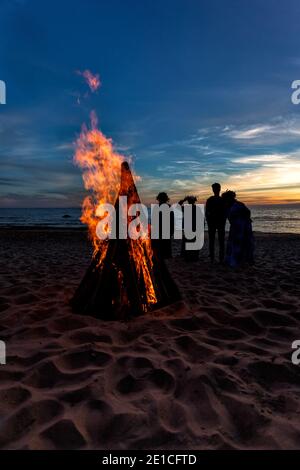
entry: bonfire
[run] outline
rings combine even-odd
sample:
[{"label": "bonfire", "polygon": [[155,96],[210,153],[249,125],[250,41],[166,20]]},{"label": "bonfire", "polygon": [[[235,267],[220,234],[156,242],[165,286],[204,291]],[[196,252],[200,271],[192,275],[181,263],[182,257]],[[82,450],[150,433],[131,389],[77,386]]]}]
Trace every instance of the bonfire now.
[{"label": "bonfire", "polygon": [[[120,196],[126,196],[128,206],[141,203],[129,164],[122,155],[115,152],[111,140],[105,137],[97,127],[97,119],[93,112],[91,129],[83,128],[77,143],[75,157],[75,163],[83,169],[83,178],[86,189],[90,190],[91,194],[84,199],[81,220],[88,225],[90,238],[94,248],[92,261],[72,300],[72,308],[76,313],[92,315],[104,319],[123,319],[153,311],[158,308],[163,307],[180,299],[179,291],[173,281],[163,260],[159,258],[152,248],[151,239],[147,236],[148,226],[140,226],[141,237],[137,239],[125,238],[111,238],[107,233],[107,239],[103,240],[97,236],[97,225],[99,221],[98,210],[101,204],[109,203],[114,205],[118,220]],[[126,223],[130,223],[129,215]]]}]

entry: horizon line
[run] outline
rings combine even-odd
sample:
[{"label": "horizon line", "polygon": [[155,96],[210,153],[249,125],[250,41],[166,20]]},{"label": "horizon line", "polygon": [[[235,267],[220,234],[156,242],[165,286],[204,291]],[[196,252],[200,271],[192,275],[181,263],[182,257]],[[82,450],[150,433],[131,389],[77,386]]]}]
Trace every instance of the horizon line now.
[{"label": "horizon line", "polygon": [[[4,207],[0,206],[0,210],[3,209],[7,210],[20,209],[59,209],[63,210],[72,209],[81,209],[81,206],[66,206],[62,207],[58,206],[18,206]],[[294,201],[296,202],[268,203],[247,203],[248,206],[295,206],[300,205],[300,201]],[[143,204],[149,207],[151,204],[155,204],[156,203],[151,203],[149,204],[145,203]],[[202,204],[204,203],[200,203],[198,204]]]}]

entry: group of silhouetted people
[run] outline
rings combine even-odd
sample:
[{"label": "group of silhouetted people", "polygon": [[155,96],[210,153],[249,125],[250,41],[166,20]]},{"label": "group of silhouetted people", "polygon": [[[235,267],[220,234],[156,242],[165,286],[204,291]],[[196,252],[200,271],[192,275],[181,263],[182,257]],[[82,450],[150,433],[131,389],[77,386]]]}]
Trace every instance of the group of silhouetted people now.
[{"label": "group of silhouetted people", "polygon": [[[251,213],[244,203],[237,200],[235,191],[226,190],[221,196],[221,185],[215,182],[212,186],[213,195],[207,199],[205,207],[205,218],[208,230],[209,244],[209,254],[211,262],[214,263],[215,259],[215,245],[216,233],[218,238],[219,254],[219,261],[232,267],[236,267],[246,263],[253,264],[254,260],[254,241],[252,227]],[[159,240],[156,241],[155,246],[160,257],[169,259],[172,255],[171,238],[174,233],[174,215],[171,210],[171,227],[169,239],[163,239],[160,232]],[[183,234],[182,242],[181,255],[188,261],[196,261],[199,256],[199,250],[185,250],[186,240]],[[193,196],[187,196],[178,203],[182,207],[184,203],[192,204],[192,229],[195,230],[196,207],[197,197]],[[158,204],[169,204],[169,198],[166,192],[160,192],[157,197]],[[227,219],[230,225],[225,251],[225,228]],[[160,226],[161,228],[162,219],[160,219]]]},{"label": "group of silhouetted people", "polygon": [[[209,198],[206,202],[205,213],[208,229],[209,241],[209,251],[211,262],[214,262],[215,256],[215,238],[216,232],[218,233],[219,251],[219,261],[232,267],[236,267],[245,263],[253,264],[254,260],[254,240],[252,228],[251,212],[244,203],[237,200],[235,191],[226,190],[221,196],[221,185],[218,183],[213,183],[212,188],[214,195]],[[225,252],[225,232],[226,220],[228,220],[230,225],[227,242],[226,253]]]}]

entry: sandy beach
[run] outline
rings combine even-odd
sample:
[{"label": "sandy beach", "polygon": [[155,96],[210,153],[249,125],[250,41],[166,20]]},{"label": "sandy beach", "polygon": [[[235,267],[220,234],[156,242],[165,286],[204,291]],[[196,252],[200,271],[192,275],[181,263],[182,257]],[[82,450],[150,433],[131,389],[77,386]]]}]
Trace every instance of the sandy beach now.
[{"label": "sandy beach", "polygon": [[[177,256],[168,262],[168,266],[181,291],[183,302],[129,322],[104,322],[91,317],[74,315],[68,303],[90,262],[91,250],[85,232],[80,230],[1,229],[0,236],[0,339],[7,343],[7,364],[0,366],[0,448],[5,449],[287,449],[295,449],[300,447],[300,367],[291,363],[291,343],[300,337],[300,235],[256,234],[256,266],[233,270],[209,262],[206,243],[197,263],[188,264]],[[179,253],[178,244],[173,251]]]}]

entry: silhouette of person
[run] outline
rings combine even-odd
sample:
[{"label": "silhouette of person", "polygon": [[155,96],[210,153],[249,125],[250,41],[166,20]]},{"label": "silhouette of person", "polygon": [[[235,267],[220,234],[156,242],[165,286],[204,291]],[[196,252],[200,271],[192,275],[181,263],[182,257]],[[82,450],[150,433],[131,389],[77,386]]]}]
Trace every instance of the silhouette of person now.
[{"label": "silhouette of person", "polygon": [[[186,243],[187,241],[191,242],[195,242],[195,238],[191,240],[187,240],[183,233],[181,252],[181,256],[183,256],[184,257],[186,261],[197,261],[199,257],[199,250],[187,250],[186,247]],[[183,206],[184,202],[188,202],[187,203],[192,205],[192,231],[195,232],[196,230],[196,207],[197,197],[195,196],[186,196],[186,197],[178,202],[179,205]],[[183,225],[184,227],[184,220],[182,220]]]},{"label": "silhouette of person", "polygon": [[225,243],[225,235],[226,213],[224,204],[224,200],[220,197],[221,185],[218,183],[212,184],[212,188],[214,195],[208,198],[206,202],[205,215],[208,227],[209,241],[209,254],[212,263],[215,258],[215,238],[216,232],[218,232],[219,254],[219,259],[221,263],[224,261]]},{"label": "silhouette of person", "polygon": [[[173,211],[170,211],[170,238],[166,239],[163,238],[162,233],[163,214],[159,213],[159,240],[153,240],[152,242],[157,251],[158,256],[165,259],[172,257],[172,241],[171,239],[174,233],[174,215]],[[156,199],[159,205],[166,204],[170,207],[169,198],[166,192],[161,192],[157,195]]]},{"label": "silhouette of person", "polygon": [[222,196],[230,225],[230,229],[227,244],[225,263],[232,267],[236,267],[244,263],[254,264],[254,240],[252,228],[251,211],[247,208],[245,204],[236,199],[236,193],[232,191],[226,191]]}]

